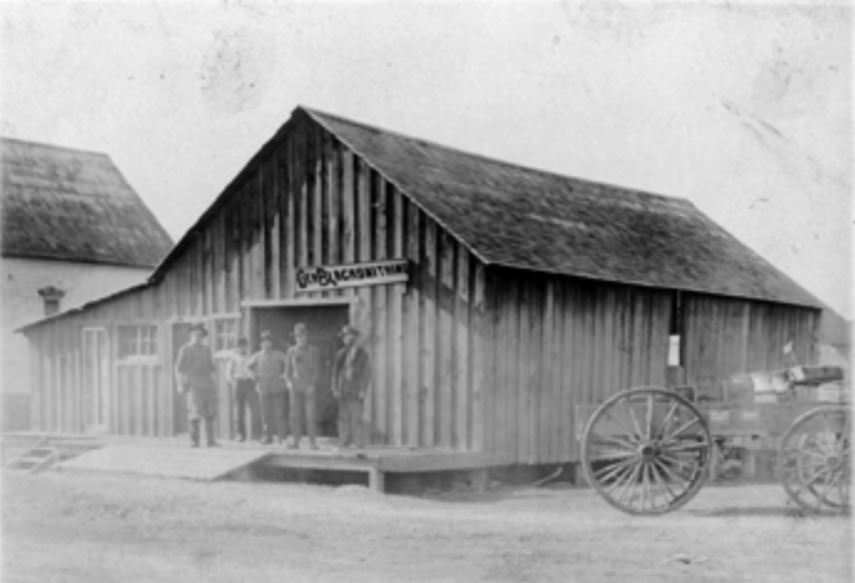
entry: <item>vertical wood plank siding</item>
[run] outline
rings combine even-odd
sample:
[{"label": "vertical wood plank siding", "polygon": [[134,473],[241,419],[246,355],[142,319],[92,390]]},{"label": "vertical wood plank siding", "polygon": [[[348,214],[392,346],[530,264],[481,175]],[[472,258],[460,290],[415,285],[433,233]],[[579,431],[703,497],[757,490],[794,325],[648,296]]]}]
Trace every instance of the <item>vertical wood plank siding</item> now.
[{"label": "vertical wood plank siding", "polygon": [[687,382],[706,394],[721,397],[721,382],[736,373],[777,369],[789,366],[783,351],[784,344],[792,340],[795,354],[801,363],[814,362],[813,341],[819,317],[818,311],[763,302],[721,298],[697,294],[686,294],[684,302],[684,335],[685,367]]},{"label": "vertical wood plank siding", "polygon": [[668,292],[597,283],[496,269],[493,278],[500,283],[493,291],[493,349],[487,356],[492,364],[483,372],[489,379],[484,407],[485,450],[507,455],[514,463],[544,463],[578,460],[576,418],[610,395],[633,385],[664,383],[671,297]]},{"label": "vertical wood plank siding", "polygon": [[[32,330],[33,421],[37,429],[84,432],[92,415],[80,395],[86,393],[82,327],[102,327],[109,340],[109,432],[142,435],[171,435],[174,427],[173,324],[201,319],[213,325],[218,314],[241,314],[240,331],[247,333],[249,310],[240,306],[246,300],[340,297],[353,301],[351,315],[373,360],[373,385],[366,413],[374,442],[398,446],[436,446],[502,453],[509,463],[544,463],[577,460],[577,416],[582,410],[633,384],[664,384],[672,293],[488,267],[356,153],[306,118],[297,118],[247,164],[188,238],[159,281]],[[775,363],[785,339],[795,335],[800,356],[806,352],[816,320],[813,311],[687,295],[686,310],[687,367],[696,382],[736,367],[763,368]],[[349,263],[403,257],[411,263],[409,283],[297,294],[296,270],[305,265]],[[118,362],[118,325],[157,324],[158,354],[154,359]],[[220,436],[234,434],[231,396],[225,385],[220,361]]]},{"label": "vertical wood plank siding", "polygon": [[[343,295],[356,298],[355,323],[363,328],[366,345],[373,359],[373,383],[368,418],[373,439],[381,444],[419,446],[480,447],[484,440],[483,396],[488,390],[482,369],[489,361],[485,271],[463,247],[384,178],[331,135],[304,121],[262,151],[243,171],[217,209],[191,235],[183,253],[175,257],[159,283],[113,299],[34,331],[33,367],[38,369],[34,403],[36,423],[52,430],[85,431],[80,395],[84,380],[78,349],[83,327],[105,327],[111,347],[109,432],[136,435],[171,435],[174,391],[171,337],[173,321],[192,321],[218,314],[239,312],[241,300],[295,298],[296,269],[301,265],[406,258],[413,262],[412,283],[315,293],[310,296]],[[157,324],[159,353],[156,360],[119,362],[117,355],[118,325]],[[233,434],[230,396],[221,382],[219,431],[223,438]]]}]

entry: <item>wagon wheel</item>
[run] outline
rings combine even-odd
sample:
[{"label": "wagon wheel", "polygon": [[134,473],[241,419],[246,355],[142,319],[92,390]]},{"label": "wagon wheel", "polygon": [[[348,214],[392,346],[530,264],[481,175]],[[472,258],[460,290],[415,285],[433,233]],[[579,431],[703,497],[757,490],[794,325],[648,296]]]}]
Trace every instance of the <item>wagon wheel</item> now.
[{"label": "wagon wheel", "polygon": [[788,496],[802,508],[812,511],[830,510],[844,512],[849,509],[850,450],[851,416],[846,405],[827,405],[810,410],[796,419],[782,438],[779,451],[779,470],[781,479]]},{"label": "wagon wheel", "polygon": [[706,421],[701,414],[689,401],[666,389],[642,387],[625,391],[613,396],[599,406],[586,425],[582,446],[582,466],[588,482],[612,506],[630,514],[659,514],[675,510],[692,499],[708,476],[713,443]]}]

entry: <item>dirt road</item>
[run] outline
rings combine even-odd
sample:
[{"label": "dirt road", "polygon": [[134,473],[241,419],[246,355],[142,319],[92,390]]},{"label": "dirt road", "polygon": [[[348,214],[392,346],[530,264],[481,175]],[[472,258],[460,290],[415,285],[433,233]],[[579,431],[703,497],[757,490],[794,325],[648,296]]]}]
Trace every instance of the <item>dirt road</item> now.
[{"label": "dirt road", "polygon": [[360,486],[330,487],[289,484],[206,483],[50,472],[35,476],[6,474],[3,485],[3,562],[5,582],[237,582],[283,582],[340,581],[390,582],[549,581],[648,582],[726,581],[731,582],[833,582],[850,580],[851,534],[846,517],[799,517],[786,507],[783,492],[776,486],[707,488],[683,510],[658,518],[633,518],[615,512],[588,490],[567,488],[499,490],[478,496],[465,495],[425,498],[375,495]]}]

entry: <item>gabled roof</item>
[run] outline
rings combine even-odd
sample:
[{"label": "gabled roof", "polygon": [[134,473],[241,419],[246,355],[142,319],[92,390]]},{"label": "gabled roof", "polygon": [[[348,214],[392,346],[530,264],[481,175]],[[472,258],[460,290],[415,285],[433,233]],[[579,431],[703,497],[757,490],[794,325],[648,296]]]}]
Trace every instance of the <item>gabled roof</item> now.
[{"label": "gabled roof", "polygon": [[816,307],[821,302],[701,212],[689,201],[527,168],[383,130],[312,109],[300,108],[387,178],[487,264],[624,283],[709,293]]},{"label": "gabled roof", "polygon": [[384,176],[486,264],[636,285],[691,291],[821,308],[821,302],[698,210],[689,201],[523,167],[373,127],[299,105],[289,120],[266,142],[162,260],[145,283],[93,301],[80,308],[57,314],[17,329],[22,332],[156,284],[193,237],[225,201],[231,191],[262,156],[293,128],[295,120],[304,115],[328,131]]},{"label": "gabled roof", "polygon": [[166,254],[172,245],[170,237],[106,154],[60,147],[2,137],[0,155],[2,170],[2,256],[102,263],[127,266],[154,267]]}]

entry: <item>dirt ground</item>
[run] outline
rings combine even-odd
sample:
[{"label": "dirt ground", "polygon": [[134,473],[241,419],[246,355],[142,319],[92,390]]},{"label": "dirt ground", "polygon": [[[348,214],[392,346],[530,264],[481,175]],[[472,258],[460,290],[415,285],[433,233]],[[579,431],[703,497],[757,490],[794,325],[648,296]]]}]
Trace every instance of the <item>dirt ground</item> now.
[{"label": "dirt ground", "polygon": [[708,487],[681,511],[656,518],[628,517],[610,508],[590,490],[565,487],[502,489],[480,494],[445,495],[428,498],[377,495],[358,485],[337,487],[271,483],[205,483],[151,478],[48,472],[38,475],[5,474],[3,481],[3,582],[221,582],[402,581],[627,582],[833,582],[850,580],[851,534],[847,517],[802,517],[787,507],[783,492],[778,486]]}]

